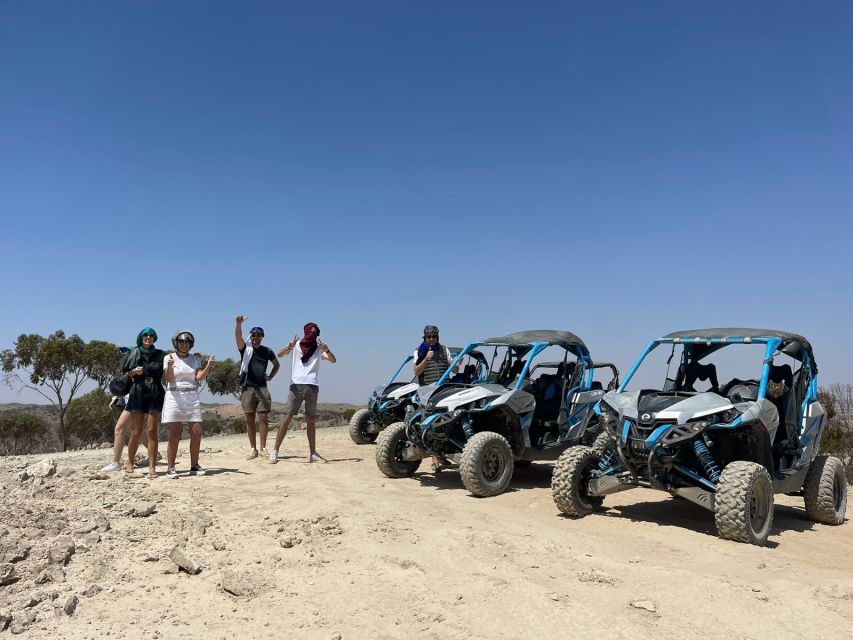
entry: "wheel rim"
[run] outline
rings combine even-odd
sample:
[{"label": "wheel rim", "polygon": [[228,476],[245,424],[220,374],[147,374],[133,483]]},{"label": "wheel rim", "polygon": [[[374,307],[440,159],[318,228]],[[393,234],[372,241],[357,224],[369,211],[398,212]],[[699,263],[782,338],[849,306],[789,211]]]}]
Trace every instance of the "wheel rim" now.
[{"label": "wheel rim", "polygon": [[482,470],[484,478],[490,482],[497,480],[501,475],[507,463],[506,457],[503,451],[497,447],[492,447],[485,452],[482,462]]},{"label": "wheel rim", "polygon": [[408,462],[402,458],[402,452],[405,446],[406,442],[406,438],[401,436],[402,437],[398,437],[397,442],[394,448],[394,459],[397,463],[401,464],[405,464]]},{"label": "wheel rim", "polygon": [[770,502],[768,488],[762,483],[755,485],[752,490],[749,508],[750,525],[753,531],[758,533],[763,531],[768,521],[769,506]]}]

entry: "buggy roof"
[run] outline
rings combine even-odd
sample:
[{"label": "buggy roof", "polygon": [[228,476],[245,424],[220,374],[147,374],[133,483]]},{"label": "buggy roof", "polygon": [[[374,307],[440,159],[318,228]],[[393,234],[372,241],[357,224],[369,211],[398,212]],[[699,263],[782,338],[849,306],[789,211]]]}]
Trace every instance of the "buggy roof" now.
[{"label": "buggy roof", "polygon": [[[814,357],[811,345],[808,340],[799,334],[784,331],[769,329],[743,328],[707,328],[672,332],[664,336],[662,340],[677,340],[682,341],[708,339],[743,338],[780,338],[782,342],[779,347],[780,351],[798,360],[802,360],[801,348],[808,354],[813,363]],[[704,351],[717,350],[709,347],[696,352],[697,360],[706,355]]]},{"label": "buggy roof", "polygon": [[550,330],[530,330],[486,339],[482,341],[487,344],[505,344],[511,346],[527,346],[533,342],[542,342],[552,345],[560,346],[578,355],[583,354],[588,354],[588,350],[584,342],[576,335],[568,331]]}]

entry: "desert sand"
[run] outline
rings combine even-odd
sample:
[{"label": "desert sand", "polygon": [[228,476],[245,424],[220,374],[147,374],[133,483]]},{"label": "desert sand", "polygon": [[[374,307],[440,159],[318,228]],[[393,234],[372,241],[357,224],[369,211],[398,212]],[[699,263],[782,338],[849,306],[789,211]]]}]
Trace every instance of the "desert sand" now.
[{"label": "desert sand", "polygon": [[182,442],[178,480],[166,479],[164,464],[158,480],[97,472],[109,459],[109,451],[87,451],[0,459],[0,592],[0,636],[76,640],[114,638],[590,638],[853,638],[853,527],[816,525],[806,519],[801,497],[779,495],[770,546],[763,548],[717,539],[711,514],[685,501],[641,488],[609,497],[602,512],[577,521],[559,516],[550,496],[550,465],[538,464],[515,472],[510,492],[488,500],[470,496],[452,469],[433,477],[426,461],[412,479],[391,480],[378,473],[373,446],[354,446],[343,428],[318,430],[318,449],[330,463],[308,464],[305,432],[291,431],[277,466],[262,459],[245,461],[246,436],[205,438],[201,461],[210,473],[190,477],[186,440]]}]

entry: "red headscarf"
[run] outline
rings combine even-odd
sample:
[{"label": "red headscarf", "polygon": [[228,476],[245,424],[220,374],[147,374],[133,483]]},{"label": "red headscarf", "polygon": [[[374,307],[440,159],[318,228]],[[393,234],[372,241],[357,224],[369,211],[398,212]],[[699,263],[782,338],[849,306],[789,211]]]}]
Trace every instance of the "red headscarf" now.
[{"label": "red headscarf", "polygon": [[317,338],[320,334],[320,329],[317,324],[310,322],[304,325],[304,338],[299,343],[302,353],[301,362],[306,363],[314,353],[317,347]]}]

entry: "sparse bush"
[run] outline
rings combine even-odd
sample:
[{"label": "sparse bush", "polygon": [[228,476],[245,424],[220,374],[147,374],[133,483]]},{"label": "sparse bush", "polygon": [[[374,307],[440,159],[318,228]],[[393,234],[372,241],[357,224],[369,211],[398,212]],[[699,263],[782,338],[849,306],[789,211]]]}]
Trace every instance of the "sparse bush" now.
[{"label": "sparse bush", "polygon": [[817,395],[827,414],[827,424],[822,435],[820,445],[820,453],[832,455],[841,459],[845,466],[848,483],[853,484],[853,428],[851,411],[853,407],[851,400],[853,385],[834,384],[828,389],[821,389]]},{"label": "sparse bush", "polygon": [[232,432],[238,434],[243,434],[247,432],[247,424],[245,416],[239,416],[230,419]]},{"label": "sparse bush", "polygon": [[206,414],[203,418],[203,432],[205,436],[216,435],[222,433],[225,427],[224,421],[216,414]]},{"label": "sparse bush", "polygon": [[77,441],[82,445],[113,440],[114,426],[117,419],[116,413],[109,405],[111,396],[100,389],[96,389],[71,401],[68,407],[65,420],[66,424],[67,437]]},{"label": "sparse bush", "polygon": [[40,451],[48,434],[48,424],[41,416],[27,412],[9,411],[0,413],[0,454],[5,455],[17,455],[36,452]]},{"label": "sparse bush", "polygon": [[349,423],[350,420],[357,410],[358,409],[352,408],[348,409],[345,409],[342,414],[342,418],[345,423]]}]

